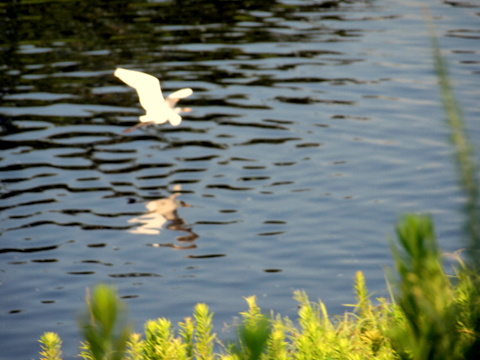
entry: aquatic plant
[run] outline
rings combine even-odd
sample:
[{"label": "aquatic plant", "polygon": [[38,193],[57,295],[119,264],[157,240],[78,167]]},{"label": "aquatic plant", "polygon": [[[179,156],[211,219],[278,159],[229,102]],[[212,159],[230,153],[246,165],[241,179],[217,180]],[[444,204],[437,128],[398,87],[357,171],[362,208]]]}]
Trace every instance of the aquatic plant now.
[{"label": "aquatic plant", "polygon": [[397,227],[397,235],[400,247],[392,246],[397,271],[401,279],[399,283],[399,292],[396,301],[400,309],[401,318],[395,324],[391,334],[396,349],[402,358],[425,359],[456,359],[456,348],[460,334],[456,329],[456,311],[454,289],[444,271],[440,260],[440,253],[436,241],[432,222],[430,217],[407,215]]},{"label": "aquatic plant", "polygon": [[[356,304],[348,305],[354,309],[339,316],[330,317],[323,301],[311,302],[304,291],[297,291],[293,294],[299,306],[297,321],[272,313],[267,317],[258,306],[254,296],[246,298],[248,309],[241,313],[241,322],[238,328],[238,338],[235,344],[223,344],[213,332],[212,319],[213,315],[205,304],[197,304],[192,315],[175,326],[165,318],[149,321],[145,324],[144,335],[129,332],[122,314],[125,310],[112,288],[102,285],[95,287],[87,302],[89,321],[85,319],[81,322],[85,339],[80,356],[84,359],[94,360],[113,359],[138,360],[163,359],[242,360],[361,359],[389,360],[394,359],[478,359],[478,345],[480,341],[478,309],[480,299],[477,284],[478,277],[472,277],[468,265],[459,259],[459,268],[453,276],[447,275],[442,266],[442,256],[437,246],[432,221],[428,216],[407,215],[397,225],[397,244],[391,244],[399,279],[392,284],[397,290],[394,296],[395,302],[391,303],[382,298],[371,300],[362,272],[357,272],[355,279]],[[42,360],[61,360],[60,339],[55,334],[47,333],[42,336]],[[216,352],[214,344],[218,343],[223,352]]]},{"label": "aquatic plant", "polygon": [[[192,318],[188,317],[174,327],[170,321],[164,318],[149,321],[145,324],[143,336],[136,333],[127,334],[125,327],[115,323],[115,319],[123,323],[122,316],[113,316],[109,309],[112,304],[115,309],[122,308],[120,300],[97,302],[92,300],[106,291],[108,296],[116,294],[114,289],[101,284],[94,289],[92,298],[86,303],[90,313],[102,310],[110,314],[107,320],[95,320],[96,330],[84,330],[85,341],[81,347],[80,357],[87,360],[120,359],[138,360],[143,359],[200,359],[204,360],[223,359],[254,360],[265,359],[341,359],[350,356],[354,350],[358,359],[392,359],[393,353],[388,340],[382,333],[388,326],[389,311],[386,301],[381,301],[380,305],[374,306],[368,298],[363,275],[359,272],[356,279],[357,297],[359,301],[354,312],[349,312],[340,317],[330,320],[323,302],[312,303],[305,292],[297,291],[294,296],[299,305],[299,316],[298,323],[278,314],[264,315],[258,306],[254,296],[246,298],[248,310],[240,313],[242,320],[238,328],[237,344],[223,344],[212,331],[212,319],[213,315],[205,304],[196,304]],[[58,335],[51,333],[47,333],[42,336],[42,360],[60,360],[60,345]],[[48,334],[53,334],[59,341],[44,341]],[[224,349],[223,353],[215,352],[214,343]],[[107,329],[122,329],[119,336]]]},{"label": "aquatic plant", "polygon": [[39,341],[41,344],[41,353],[40,351],[41,360],[61,360],[62,351],[61,350],[61,346],[62,342],[60,338],[56,333],[50,332],[45,332],[41,337]]},{"label": "aquatic plant", "polygon": [[83,316],[79,319],[79,323],[85,342],[81,347],[83,350],[80,355],[83,359],[96,360],[120,360],[124,358],[124,354],[129,336],[131,331],[126,319],[126,310],[124,304],[120,302],[113,288],[104,284],[100,284],[93,288],[91,295],[87,293],[86,301],[87,305],[87,310]]},{"label": "aquatic plant", "polygon": [[480,210],[479,206],[480,184],[477,177],[478,167],[474,159],[474,148],[466,133],[464,120],[459,106],[454,94],[453,88],[451,84],[447,65],[441,53],[438,37],[436,35],[435,28],[432,17],[427,8],[425,8],[425,15],[429,28],[434,68],[437,76],[441,99],[441,102],[445,111],[447,124],[451,131],[451,140],[453,145],[455,157],[455,161],[458,171],[459,182],[466,196],[465,211],[465,227],[469,243],[467,249],[470,255],[470,259],[476,267],[480,267],[480,259],[478,256],[480,249]]}]

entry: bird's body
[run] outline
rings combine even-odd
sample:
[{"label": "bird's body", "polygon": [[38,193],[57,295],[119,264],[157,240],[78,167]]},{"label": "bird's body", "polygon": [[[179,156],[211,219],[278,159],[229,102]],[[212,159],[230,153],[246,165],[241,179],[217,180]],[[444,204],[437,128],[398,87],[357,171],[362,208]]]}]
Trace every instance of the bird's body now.
[{"label": "bird's body", "polygon": [[189,88],[180,89],[174,92],[165,98],[163,97],[159,80],[153,76],[142,72],[120,68],[117,68],[114,73],[115,76],[136,90],[141,104],[147,113],[139,118],[141,123],[136,126],[125,131],[130,131],[137,127],[154,123],[161,124],[168,121],[174,126],[179,125],[182,119],[179,113],[191,110],[187,108],[176,108],[175,106],[180,99],[190,96],[194,92]]}]

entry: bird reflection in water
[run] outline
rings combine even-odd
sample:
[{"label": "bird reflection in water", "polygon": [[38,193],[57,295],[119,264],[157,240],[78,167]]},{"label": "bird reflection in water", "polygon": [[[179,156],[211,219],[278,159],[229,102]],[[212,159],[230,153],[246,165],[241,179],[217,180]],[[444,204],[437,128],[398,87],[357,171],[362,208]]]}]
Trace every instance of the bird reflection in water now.
[{"label": "bird reflection in water", "polygon": [[174,249],[192,249],[197,247],[193,242],[199,237],[186,224],[184,219],[178,216],[177,209],[180,207],[191,207],[184,202],[177,199],[180,194],[180,185],[175,185],[173,194],[166,198],[150,201],[146,204],[147,212],[143,215],[128,220],[129,223],[140,223],[139,226],[128,230],[129,233],[134,234],[159,235],[163,226],[167,230],[182,232],[186,234],[178,236],[174,239],[179,243],[154,243],[150,246],[157,247],[170,247]]}]

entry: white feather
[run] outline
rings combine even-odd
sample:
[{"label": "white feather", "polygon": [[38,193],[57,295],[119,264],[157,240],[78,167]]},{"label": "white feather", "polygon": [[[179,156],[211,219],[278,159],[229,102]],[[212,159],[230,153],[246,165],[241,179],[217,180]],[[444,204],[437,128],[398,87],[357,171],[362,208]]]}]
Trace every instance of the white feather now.
[{"label": "white feather", "polygon": [[178,90],[171,94],[165,99],[162,94],[160,82],[156,77],[142,72],[120,68],[116,68],[114,75],[137,91],[140,103],[147,113],[138,119],[144,123],[150,123],[161,124],[168,121],[174,126],[180,125],[182,119],[179,113],[182,109],[175,108],[176,103],[182,98],[189,96],[194,92],[188,88]]}]

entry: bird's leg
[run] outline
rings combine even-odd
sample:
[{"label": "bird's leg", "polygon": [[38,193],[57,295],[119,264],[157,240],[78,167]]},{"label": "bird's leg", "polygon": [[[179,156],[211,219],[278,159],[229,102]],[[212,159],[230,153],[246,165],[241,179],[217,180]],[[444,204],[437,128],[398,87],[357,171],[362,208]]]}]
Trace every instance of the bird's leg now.
[{"label": "bird's leg", "polygon": [[154,122],[152,121],[150,122],[141,122],[132,127],[128,128],[124,130],[123,129],[123,133],[129,133],[136,129],[137,128],[153,124]]}]

